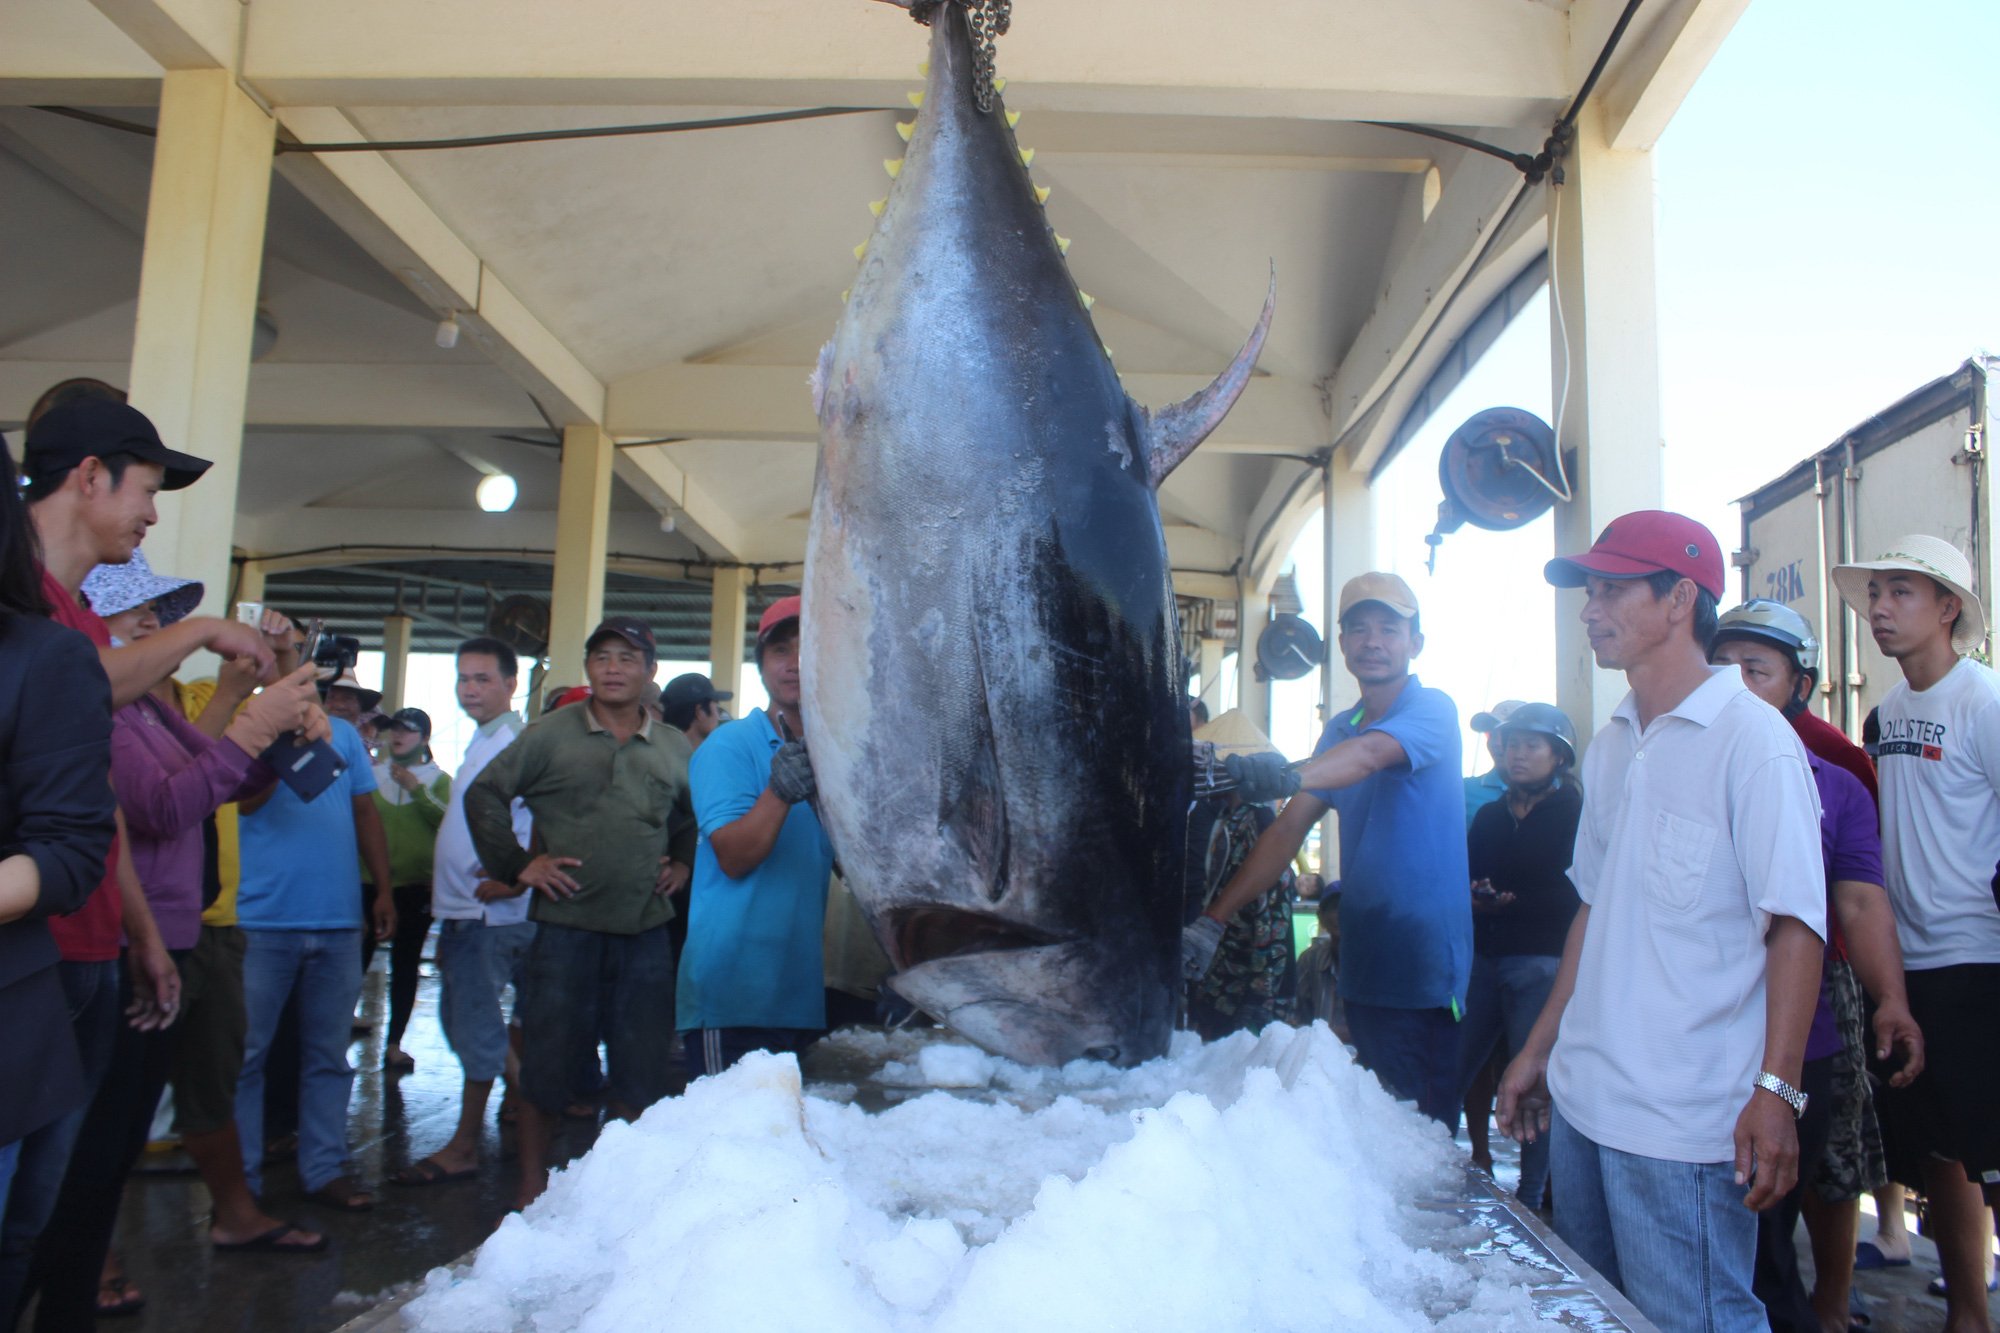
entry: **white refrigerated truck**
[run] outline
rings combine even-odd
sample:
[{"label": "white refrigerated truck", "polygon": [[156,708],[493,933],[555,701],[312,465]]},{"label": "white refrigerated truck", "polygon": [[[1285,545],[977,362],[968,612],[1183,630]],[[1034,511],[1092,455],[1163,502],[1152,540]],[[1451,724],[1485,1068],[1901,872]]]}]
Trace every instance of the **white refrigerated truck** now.
[{"label": "white refrigerated truck", "polygon": [[1861,423],[1778,478],[1739,500],[1743,541],[1733,561],[1741,573],[1743,597],[1768,597],[1788,604],[1811,619],[1823,639],[1821,686],[1813,710],[1858,741],[1863,721],[1901,674],[1879,653],[1865,624],[1843,605],[1827,574],[1834,564],[1873,558],[1903,533],[1924,532],[1949,540],[1970,558],[1977,593],[1993,613],[1995,601],[1995,547],[2000,544],[1992,493],[1993,385],[2000,376],[2000,357],[1977,356]]}]

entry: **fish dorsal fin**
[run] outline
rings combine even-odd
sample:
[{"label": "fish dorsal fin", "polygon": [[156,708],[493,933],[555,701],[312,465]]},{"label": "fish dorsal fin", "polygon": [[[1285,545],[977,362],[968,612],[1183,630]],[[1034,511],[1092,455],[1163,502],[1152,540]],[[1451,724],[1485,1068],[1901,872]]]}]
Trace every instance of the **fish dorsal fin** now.
[{"label": "fish dorsal fin", "polygon": [[1269,331],[1275,304],[1275,266],[1262,314],[1241,351],[1228,368],[1207,387],[1179,403],[1155,411],[1141,407],[1144,424],[1143,444],[1150,483],[1156,488],[1223,420],[1249,381]]}]

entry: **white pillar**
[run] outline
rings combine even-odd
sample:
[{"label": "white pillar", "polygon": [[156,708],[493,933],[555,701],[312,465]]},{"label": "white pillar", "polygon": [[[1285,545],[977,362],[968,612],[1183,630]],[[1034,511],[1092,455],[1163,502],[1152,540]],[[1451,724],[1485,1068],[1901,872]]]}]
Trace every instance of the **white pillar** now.
[{"label": "white pillar", "polygon": [[408,664],[414,620],[408,615],[392,614],[384,618],[383,632],[384,656],[381,709],[391,714],[404,706],[408,676]]},{"label": "white pillar", "polygon": [[129,389],[131,402],[153,420],[167,446],[211,460],[213,465],[193,487],[158,496],[159,522],[143,543],[151,565],[162,573],[204,581],[203,614],[226,613],[245,407],[273,152],[274,122],[220,68],[166,71],[153,158]]},{"label": "white pillar", "polygon": [[[750,571],[739,566],[714,569],[712,590],[710,648],[710,677],[717,689],[740,693],[742,689],[747,597]],[[743,715],[740,699],[731,710],[734,715]]]},{"label": "white pillar", "polygon": [[[1550,228],[1555,299],[1552,308],[1554,394],[1562,400],[1567,365],[1567,402],[1558,402],[1561,448],[1575,451],[1574,503],[1556,505],[1555,553],[1572,555],[1586,549],[1609,520],[1628,511],[1661,507],[1663,491],[1654,224],[1655,216],[1653,153],[1614,151],[1605,143],[1599,109],[1594,101],[1579,115],[1575,145],[1565,164],[1567,183],[1554,191]],[[1581,622],[1582,592],[1559,591],[1556,599],[1557,699],[1585,741],[1606,722],[1627,688],[1622,675],[1596,669]]]},{"label": "white pillar", "polygon": [[233,602],[263,602],[267,572],[262,561],[251,559],[243,562],[237,570],[231,606],[224,608],[221,614],[233,614]]},{"label": "white pillar", "polygon": [[1238,670],[1237,674],[1238,694],[1236,704],[1258,728],[1268,734],[1270,730],[1270,689],[1268,681],[1258,679],[1256,649],[1258,638],[1268,623],[1270,616],[1270,597],[1246,584],[1242,592],[1239,619]]},{"label": "white pillar", "polygon": [[613,458],[616,451],[612,437],[596,425],[569,426],[563,431],[555,559],[552,587],[549,657],[551,682],[567,684],[581,683],[585,641],[602,617]]}]

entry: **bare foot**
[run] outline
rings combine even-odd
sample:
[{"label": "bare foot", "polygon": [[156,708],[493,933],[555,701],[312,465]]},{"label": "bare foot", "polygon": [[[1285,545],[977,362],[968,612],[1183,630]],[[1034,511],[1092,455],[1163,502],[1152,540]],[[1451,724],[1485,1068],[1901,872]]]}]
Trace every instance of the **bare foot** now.
[{"label": "bare foot", "polygon": [[521,1212],[534,1202],[546,1191],[548,1184],[548,1176],[546,1171],[531,1174],[524,1172],[522,1180],[514,1202],[510,1211]]}]

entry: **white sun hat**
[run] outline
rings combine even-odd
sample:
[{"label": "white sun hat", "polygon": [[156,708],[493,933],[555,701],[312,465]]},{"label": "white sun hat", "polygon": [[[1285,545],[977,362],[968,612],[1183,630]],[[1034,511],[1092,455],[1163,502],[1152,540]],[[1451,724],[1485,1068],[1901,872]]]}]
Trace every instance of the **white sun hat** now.
[{"label": "white sun hat", "polygon": [[1981,600],[1971,591],[1972,575],[1968,559],[1954,546],[1945,540],[1925,534],[1909,534],[1898,539],[1876,560],[1835,566],[1831,576],[1844,602],[1866,622],[1869,615],[1868,594],[1869,574],[1882,571],[1904,571],[1923,574],[1939,582],[1960,598],[1963,608],[1952,637],[1952,648],[1962,654],[1975,651],[1986,637],[1987,621]]},{"label": "white sun hat", "polygon": [[1233,708],[1195,729],[1192,736],[1195,741],[1213,743],[1217,756],[1224,757],[1234,754],[1267,753],[1283,756],[1281,752],[1242,709]]}]

